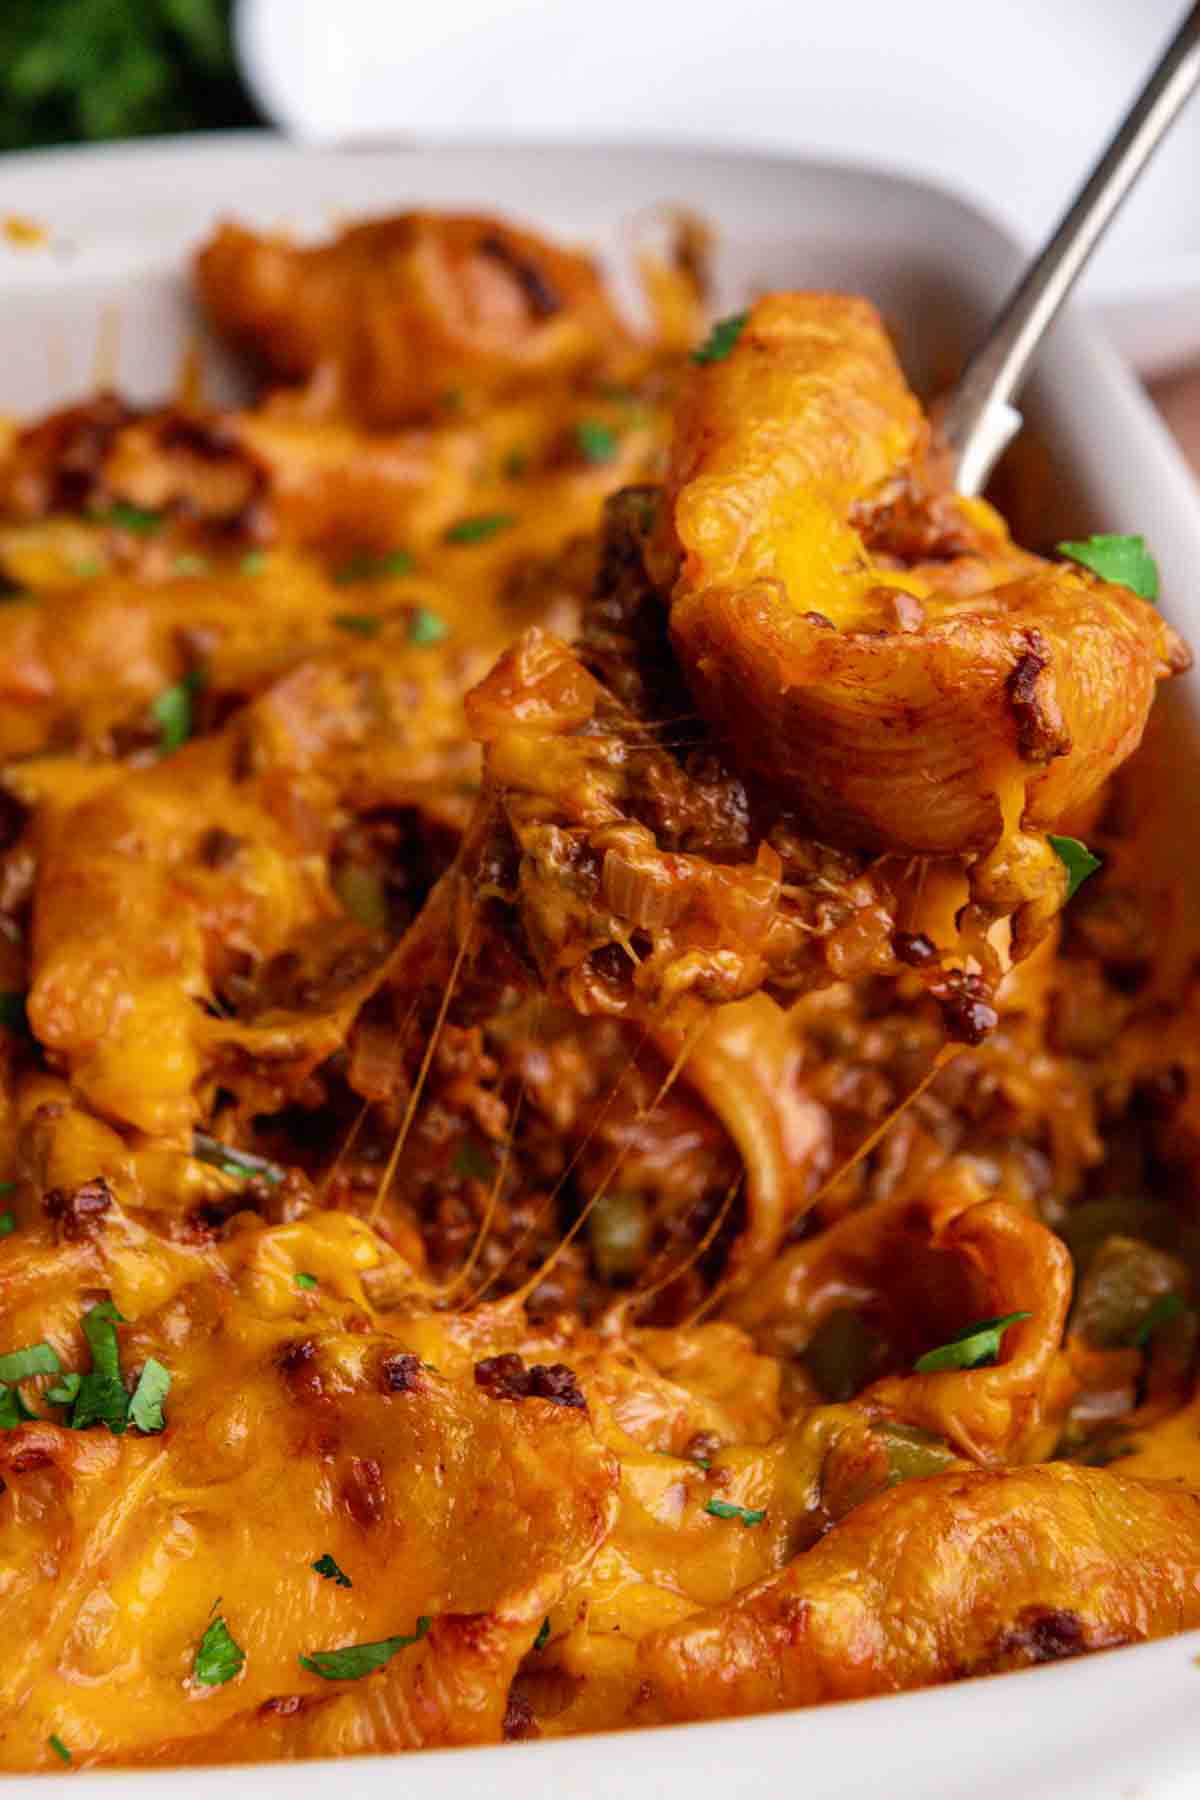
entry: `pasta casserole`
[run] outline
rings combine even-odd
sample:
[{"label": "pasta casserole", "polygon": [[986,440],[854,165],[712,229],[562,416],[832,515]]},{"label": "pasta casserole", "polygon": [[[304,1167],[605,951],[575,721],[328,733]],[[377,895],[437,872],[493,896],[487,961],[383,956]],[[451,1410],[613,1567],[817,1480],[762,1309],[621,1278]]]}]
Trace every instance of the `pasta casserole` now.
[{"label": "pasta casserole", "polygon": [[153,408],[103,389],[37,421],[8,424],[0,450],[0,1293],[0,1764],[11,1770],[253,1761],[495,1742],[806,1706],[1024,1667],[1200,1626],[1200,1404],[1196,1390],[1200,1057],[1195,970],[1176,909],[1162,899],[1128,772],[1160,684],[1189,666],[1142,539],[1109,534],[1023,549],[991,503],[962,498],[874,307],[854,295],[772,292],[715,324],[706,315],[706,230],[686,216],[641,267],[650,325],[635,331],[589,258],[498,218],[417,212],[355,224],[317,246],[224,225],[195,256],[196,295],[259,383],[252,405],[215,408],[194,375]]}]

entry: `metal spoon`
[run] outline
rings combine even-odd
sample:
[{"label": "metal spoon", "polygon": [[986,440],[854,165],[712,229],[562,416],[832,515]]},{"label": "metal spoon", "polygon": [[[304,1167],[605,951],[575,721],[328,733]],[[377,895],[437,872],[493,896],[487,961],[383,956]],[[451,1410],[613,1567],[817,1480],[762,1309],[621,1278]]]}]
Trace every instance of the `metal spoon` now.
[{"label": "metal spoon", "polygon": [[1043,338],[1110,223],[1158,145],[1200,81],[1200,3],[1190,9],[1097,165],[972,355],[946,406],[942,428],[954,458],[954,485],[962,494],[977,495],[983,488],[996,462],[1023,422],[1011,403]]}]

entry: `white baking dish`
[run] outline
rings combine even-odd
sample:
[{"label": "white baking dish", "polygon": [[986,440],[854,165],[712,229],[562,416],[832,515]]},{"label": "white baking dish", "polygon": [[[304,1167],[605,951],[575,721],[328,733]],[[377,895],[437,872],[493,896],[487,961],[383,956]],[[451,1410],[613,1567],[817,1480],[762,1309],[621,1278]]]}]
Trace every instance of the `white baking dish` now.
[{"label": "white baking dish", "polygon": [[[247,136],[15,157],[0,160],[0,215],[31,215],[49,231],[42,247],[0,249],[0,409],[34,410],[83,392],[100,376],[146,398],[169,387],[199,327],[185,293],[184,256],[219,215],[320,229],[340,215],[410,205],[493,207],[594,245],[619,265],[635,213],[654,202],[679,201],[703,211],[721,229],[721,304],[767,285],[831,285],[866,290],[884,307],[918,386],[945,376],[1012,278],[1017,252],[1001,228],[950,194],[897,176],[753,155],[549,147],[322,153]],[[748,1720],[559,1742],[323,1764],[90,1776],[91,1785],[146,1800],[324,1798],[332,1787],[365,1800],[462,1800],[477,1794],[519,1800],[545,1794],[648,1800],[675,1793],[737,1799],[775,1789],[819,1800],[1012,1800],[1015,1795],[1075,1800],[1162,1800],[1200,1794],[1200,1632],[1153,1645],[912,1695]],[[1166,610],[1199,643],[1200,501],[1168,437],[1131,378],[1086,324],[1066,316],[1047,347],[1027,408],[1059,465],[1044,525],[1049,536],[1103,529],[1144,531],[1162,566]],[[1166,853],[1200,840],[1200,783],[1193,739],[1195,681],[1178,684],[1164,717],[1174,765]],[[233,392],[235,373],[213,349],[215,384]],[[44,1791],[41,1777],[6,1782],[12,1795]]]},{"label": "white baking dish", "polygon": [[[1010,0],[1002,9],[965,6],[956,0],[856,0],[853,6],[778,0],[605,0],[556,0],[552,10],[538,0],[443,0],[434,8],[401,7],[381,0],[235,0],[234,23],[239,62],[265,117],[300,141],[329,147],[369,137],[485,143],[517,132],[526,143],[573,136],[609,143],[701,144],[894,167],[980,199],[1031,245],[1040,242],[1105,141],[1183,13],[1182,0]],[[1200,355],[1200,213],[1194,201],[1200,145],[1200,108],[1191,107],[1179,121],[1084,276],[1081,296],[1143,375],[1158,376]]]}]

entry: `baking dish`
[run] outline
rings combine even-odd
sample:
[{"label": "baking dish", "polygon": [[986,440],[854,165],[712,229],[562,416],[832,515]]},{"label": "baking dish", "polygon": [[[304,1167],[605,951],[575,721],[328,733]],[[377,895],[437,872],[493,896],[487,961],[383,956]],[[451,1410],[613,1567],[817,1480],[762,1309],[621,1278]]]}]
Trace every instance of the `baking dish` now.
[{"label": "baking dish", "polygon": [[[1179,0],[1138,0],[1138,5],[1097,7],[1094,0],[1056,0],[1052,7],[1011,5],[981,54],[979,29],[956,0],[911,0],[900,28],[889,0],[858,0],[853,9],[749,0],[735,11],[712,0],[614,0],[601,12],[580,0],[559,0],[551,24],[542,6],[458,0],[416,15],[369,0],[344,0],[334,13],[322,0],[237,0],[233,19],[239,63],[265,118],[301,141],[329,146],[390,132],[470,143],[518,131],[529,141],[574,133],[594,139],[731,146],[894,166],[926,179],[947,181],[993,208],[1029,247],[1042,240],[1180,16]],[[1200,110],[1184,114],[1083,276],[1081,298],[1143,375],[1163,375],[1200,353],[1200,224],[1193,201]]]},{"label": "baking dish", "polygon": [[[0,259],[0,320],[10,352],[0,370],[0,407],[37,411],[105,381],[143,398],[170,387],[201,330],[188,298],[183,258],[219,215],[233,213],[253,223],[323,229],[336,217],[409,205],[486,206],[594,245],[620,269],[653,203],[681,203],[703,212],[720,230],[719,306],[766,286],[839,286],[867,291],[883,308],[918,388],[945,380],[1012,276],[1018,252],[1001,229],[957,198],[904,178],[774,157],[587,148],[395,149],[336,154],[295,150],[268,138],[224,139],[12,158],[0,171],[0,215],[22,214],[45,227],[42,242],[6,244]],[[959,1794],[990,1800],[1018,1791],[1101,1797],[1195,1793],[1200,1770],[1198,1634],[1038,1672],[805,1713],[524,1747],[355,1761],[336,1773],[369,1800],[403,1782],[406,1794],[606,1793],[617,1787],[635,1799],[691,1788],[737,1795],[800,1776],[811,1795],[914,1800]],[[1200,558],[1200,513],[1189,477],[1132,380],[1084,324],[1067,316],[1048,347],[1026,410],[1057,468],[1035,528],[1046,539],[1090,529],[1144,531],[1161,564],[1167,608],[1186,634],[1200,638],[1200,611],[1188,588]],[[1195,840],[1192,717],[1193,680],[1164,711],[1154,757],[1173,766],[1164,862]],[[190,1794],[271,1795],[283,1781],[277,1767],[91,1776],[159,1800]],[[323,1794],[332,1772],[322,1764],[287,1768],[289,1794]],[[236,373],[211,344],[204,357],[215,393],[236,392]]]}]

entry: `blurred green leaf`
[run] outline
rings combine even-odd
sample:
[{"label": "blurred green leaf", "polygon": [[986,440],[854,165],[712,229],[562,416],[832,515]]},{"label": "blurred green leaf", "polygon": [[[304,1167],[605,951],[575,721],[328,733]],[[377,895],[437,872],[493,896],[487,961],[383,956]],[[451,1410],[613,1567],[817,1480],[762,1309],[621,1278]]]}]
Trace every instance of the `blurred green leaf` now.
[{"label": "blurred green leaf", "polygon": [[229,24],[230,0],[4,0],[0,20],[0,149],[194,129],[225,128],[253,123],[257,115],[234,66]]},{"label": "blurred green leaf", "polygon": [[199,61],[214,69],[221,69],[231,62],[231,50],[227,7],[218,0],[162,0],[162,10],[167,21],[188,46]]}]

